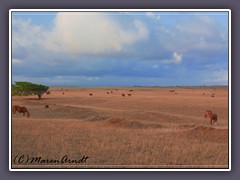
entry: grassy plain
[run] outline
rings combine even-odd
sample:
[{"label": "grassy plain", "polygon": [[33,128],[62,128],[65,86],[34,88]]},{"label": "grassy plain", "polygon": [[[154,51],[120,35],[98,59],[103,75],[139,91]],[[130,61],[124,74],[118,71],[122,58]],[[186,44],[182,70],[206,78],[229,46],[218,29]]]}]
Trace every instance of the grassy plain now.
[{"label": "grassy plain", "polygon": [[[18,113],[12,116],[11,130],[12,136],[12,168],[19,168],[139,168],[228,168],[229,140],[228,133],[228,87],[214,87],[104,87],[92,88],[70,87],[50,87],[51,94],[44,95],[42,100],[37,100],[37,96],[12,96],[12,104],[28,107],[31,116],[27,118]],[[209,120],[204,118],[204,113],[208,108],[218,115],[218,124],[213,126],[209,124]],[[84,162],[78,163],[67,161],[59,163],[64,155],[68,155],[68,160],[78,160],[85,156],[89,158]],[[19,163],[28,158],[30,162],[32,157],[42,158],[31,162]],[[50,108],[45,108],[46,104]]]}]

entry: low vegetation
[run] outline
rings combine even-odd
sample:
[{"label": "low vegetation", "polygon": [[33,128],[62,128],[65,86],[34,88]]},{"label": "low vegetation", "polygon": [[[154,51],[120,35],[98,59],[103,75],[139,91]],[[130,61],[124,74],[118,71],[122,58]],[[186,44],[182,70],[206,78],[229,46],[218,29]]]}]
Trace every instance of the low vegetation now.
[{"label": "low vegetation", "polygon": [[[12,117],[12,161],[18,155],[27,155],[30,157],[41,157],[47,159],[59,159],[66,155],[73,159],[78,159],[85,155],[89,157],[84,164],[62,164],[57,166],[54,163],[42,164],[35,162],[33,164],[21,165],[13,162],[13,167],[20,168],[28,167],[53,168],[127,168],[228,168],[228,99],[227,89],[219,89],[215,98],[207,96],[202,96],[202,93],[212,94],[205,89],[195,89],[194,94],[191,89],[178,88],[179,96],[172,96],[167,88],[158,88],[146,89],[137,87],[132,92],[132,96],[128,98],[122,98],[122,93],[127,95],[128,89],[121,88],[108,95],[106,89],[91,89],[71,88],[63,97],[61,88],[51,88],[51,94],[48,95],[48,99],[37,101],[19,96],[13,96],[13,103],[22,106],[27,106],[31,114],[30,118],[24,118],[21,113]],[[210,125],[209,120],[204,118],[204,114],[208,108],[218,113],[218,125]],[[95,94],[90,99],[89,94]]]},{"label": "low vegetation", "polygon": [[15,96],[20,95],[20,96],[37,95],[39,100],[40,99],[41,99],[43,94],[46,93],[50,92],[48,91],[49,87],[47,86],[42,85],[40,84],[36,84],[28,82],[15,82],[15,84],[12,84],[12,95]]}]

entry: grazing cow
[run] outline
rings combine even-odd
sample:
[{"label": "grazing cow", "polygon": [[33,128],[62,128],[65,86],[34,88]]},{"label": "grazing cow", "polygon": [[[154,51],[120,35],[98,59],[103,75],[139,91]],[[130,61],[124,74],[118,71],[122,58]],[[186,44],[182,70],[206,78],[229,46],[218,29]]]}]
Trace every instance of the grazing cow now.
[{"label": "grazing cow", "polygon": [[45,108],[49,108],[49,105],[45,105]]},{"label": "grazing cow", "polygon": [[91,96],[94,95],[90,93],[89,95]]},{"label": "grazing cow", "polygon": [[122,96],[125,97],[125,94],[123,92]]},{"label": "grazing cow", "polygon": [[131,94],[128,94],[128,96],[131,96]]},{"label": "grazing cow", "polygon": [[23,116],[29,117],[30,115],[30,114],[26,107],[22,107],[15,105],[13,105],[12,108],[13,113],[15,114],[16,112],[23,113]]},{"label": "grazing cow", "polygon": [[109,94],[109,92],[106,93]]},{"label": "grazing cow", "polygon": [[204,115],[205,119],[208,117],[210,120],[210,121],[211,126],[213,124],[217,124],[217,114],[214,114],[211,110],[207,110]]}]

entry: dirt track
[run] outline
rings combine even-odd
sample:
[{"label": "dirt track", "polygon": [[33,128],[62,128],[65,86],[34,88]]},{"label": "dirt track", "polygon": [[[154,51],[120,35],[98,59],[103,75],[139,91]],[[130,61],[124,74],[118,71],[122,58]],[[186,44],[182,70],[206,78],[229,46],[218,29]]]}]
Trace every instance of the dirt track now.
[{"label": "dirt track", "polygon": [[[90,167],[112,164],[110,165],[143,165],[166,166],[175,167],[179,165],[195,167],[199,166],[203,167],[207,166],[213,167],[222,166],[227,167],[228,159],[228,91],[227,87],[195,87],[183,88],[179,87],[159,88],[142,88],[138,87],[132,88],[100,88],[70,88],[50,87],[51,94],[43,96],[43,100],[36,100],[37,98],[33,96],[23,97],[13,97],[12,104],[26,106],[30,112],[30,118],[23,117],[20,113],[12,117],[12,132],[13,150],[12,157],[19,153],[33,155],[40,154],[44,156],[50,155],[56,157],[59,153],[56,144],[67,136],[71,139],[81,142],[78,148],[74,147],[74,144],[68,143],[70,150],[63,149],[63,153],[79,154],[77,151],[86,152],[95,159],[89,162]],[[211,126],[208,119],[204,119],[204,112],[209,109],[218,114],[218,125]],[[36,144],[34,150],[32,150],[33,145],[26,143],[24,147],[22,144],[27,141],[41,144],[45,141],[51,144],[52,149],[51,153],[43,151],[43,147]],[[117,155],[111,158],[107,157],[103,160],[99,159],[98,154],[109,153],[108,150],[112,151],[113,145]],[[165,149],[159,150],[164,146],[172,153],[163,158],[159,158],[159,152],[165,153]],[[112,143],[114,137],[116,142],[112,144],[107,143],[108,139],[107,135],[114,131],[113,139],[109,139]],[[99,137],[88,133],[98,133],[103,138],[97,142],[96,141]],[[50,135],[55,144],[48,142],[46,134]],[[145,137],[152,137],[152,142],[146,145],[146,141]],[[141,154],[147,159],[144,161],[137,159]],[[141,142],[137,143],[139,135],[140,132],[143,137]],[[197,153],[202,159],[195,162]],[[180,150],[183,143],[185,148],[190,147],[186,150]],[[198,148],[206,148],[204,152],[199,152]],[[126,152],[124,155],[117,151],[121,149]],[[126,146],[119,145],[120,141],[124,141]],[[149,152],[154,159],[149,159],[147,155]],[[55,139],[51,132],[58,133]],[[190,153],[191,156],[185,157],[185,153]],[[88,146],[83,148],[79,147],[81,145]],[[161,135],[162,142],[158,140]],[[61,135],[61,129],[65,132]],[[95,151],[90,150],[89,148],[96,149]],[[49,108],[44,107],[49,104]],[[74,128],[74,133],[70,130]],[[89,141],[84,141],[85,137]],[[96,143],[100,146],[96,148]],[[125,96],[121,96],[124,92]],[[118,140],[122,138],[125,140]],[[215,93],[214,97],[211,96]]]}]

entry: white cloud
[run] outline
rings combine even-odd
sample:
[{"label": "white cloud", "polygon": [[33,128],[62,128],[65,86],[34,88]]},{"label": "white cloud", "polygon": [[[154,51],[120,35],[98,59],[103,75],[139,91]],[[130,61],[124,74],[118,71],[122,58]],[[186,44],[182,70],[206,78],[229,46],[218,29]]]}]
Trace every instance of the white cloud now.
[{"label": "white cloud", "polygon": [[153,12],[146,12],[146,15],[151,18],[155,20],[160,20],[160,16],[156,15],[155,16]]},{"label": "white cloud", "polygon": [[[221,71],[221,73],[212,71],[212,65],[216,70],[216,64],[227,64],[227,59],[221,53],[227,51],[227,28],[218,28],[215,22],[205,17],[203,19],[195,17],[185,19],[185,15],[179,22],[178,18],[171,22],[171,18],[167,22],[162,15],[161,18],[164,22],[149,21],[153,13],[148,14],[149,18],[138,16],[110,16],[101,14],[92,14],[87,16],[86,13],[82,13],[67,15],[59,14],[56,17],[51,29],[47,29],[52,21],[44,22],[49,24],[47,27],[41,24],[37,25],[38,21],[22,20],[17,16],[13,16],[13,26],[12,30],[13,36],[13,58],[12,62],[14,66],[13,72],[20,81],[25,79],[42,82],[53,82],[57,84],[92,84],[96,83],[103,85],[108,83],[107,75],[111,75],[119,77],[119,79],[113,78],[111,84],[116,84],[120,78],[123,85],[129,83],[141,84],[139,77],[146,76],[146,84],[150,83],[149,78],[160,75],[167,76],[174,76],[178,79],[190,83],[194,82],[201,83],[205,82],[209,84],[227,82],[227,77],[226,72]],[[195,72],[199,72],[196,77],[197,81],[184,80],[184,78],[195,76]],[[176,79],[170,82],[168,78],[165,82],[174,84]],[[203,28],[204,32],[198,31],[198,27]],[[202,71],[199,71],[203,66],[207,68]],[[27,77],[18,76],[25,73]],[[126,81],[121,80],[126,76]],[[188,61],[191,63],[182,63]],[[178,25],[176,29],[176,21]],[[206,67],[208,63],[210,67]],[[184,71],[184,75],[180,74]]]},{"label": "white cloud", "polygon": [[41,26],[33,25],[30,20],[22,20],[17,18],[13,18],[12,25],[12,44],[13,50],[19,47],[31,47],[36,45],[40,45],[41,46],[45,40],[46,36],[46,32],[44,30]]},{"label": "white cloud", "polygon": [[22,64],[24,62],[22,60],[13,58],[12,60],[12,64]]},{"label": "white cloud", "polygon": [[51,29],[48,29],[44,26],[33,24],[30,19],[19,19],[17,16],[13,17],[12,26],[12,45],[14,53],[19,52],[19,48],[27,49],[31,54],[34,50],[49,53],[71,54],[86,55],[111,55],[120,52],[126,52],[139,43],[146,42],[149,37],[149,30],[145,23],[137,19],[128,18],[123,22],[113,16],[101,13],[90,14],[82,12],[76,13],[58,13],[53,24]]},{"label": "white cloud", "polygon": [[215,23],[213,19],[206,15],[202,15],[197,17],[203,22],[205,22],[205,23],[214,25],[214,23]]},{"label": "white cloud", "polygon": [[203,16],[199,15],[200,16],[191,16],[182,20],[177,21],[175,26],[166,26],[160,25],[158,28],[158,39],[161,44],[163,44],[166,49],[170,51],[176,51],[180,53],[189,54],[195,52],[205,54],[203,53],[214,52],[212,53],[221,52],[227,49],[228,33],[227,28],[223,27],[212,18],[207,16]]},{"label": "white cloud", "polygon": [[173,55],[175,62],[176,63],[178,64],[182,62],[182,55],[181,55],[176,52],[174,52]]},{"label": "white cloud", "polygon": [[182,61],[182,55],[176,52],[173,52],[172,57],[172,59],[166,59],[161,61],[162,63],[167,64],[180,64]]},{"label": "white cloud", "polygon": [[136,20],[131,21],[128,27],[124,26],[115,20],[114,20],[108,16],[101,14],[93,14],[89,15],[83,12],[81,13],[76,13],[72,12],[67,14],[61,13],[58,14],[55,20],[54,28],[52,30],[48,35],[47,41],[45,43],[45,47],[50,50],[57,51],[63,51],[72,53],[99,54],[105,53],[107,54],[122,51],[125,45],[131,45],[138,42],[143,41],[148,39],[149,32],[147,27],[142,21]]},{"label": "white cloud", "polygon": [[220,69],[219,70],[213,71],[208,74],[208,77],[203,80],[203,83],[209,83],[224,84],[224,85],[228,84],[228,70]]}]

